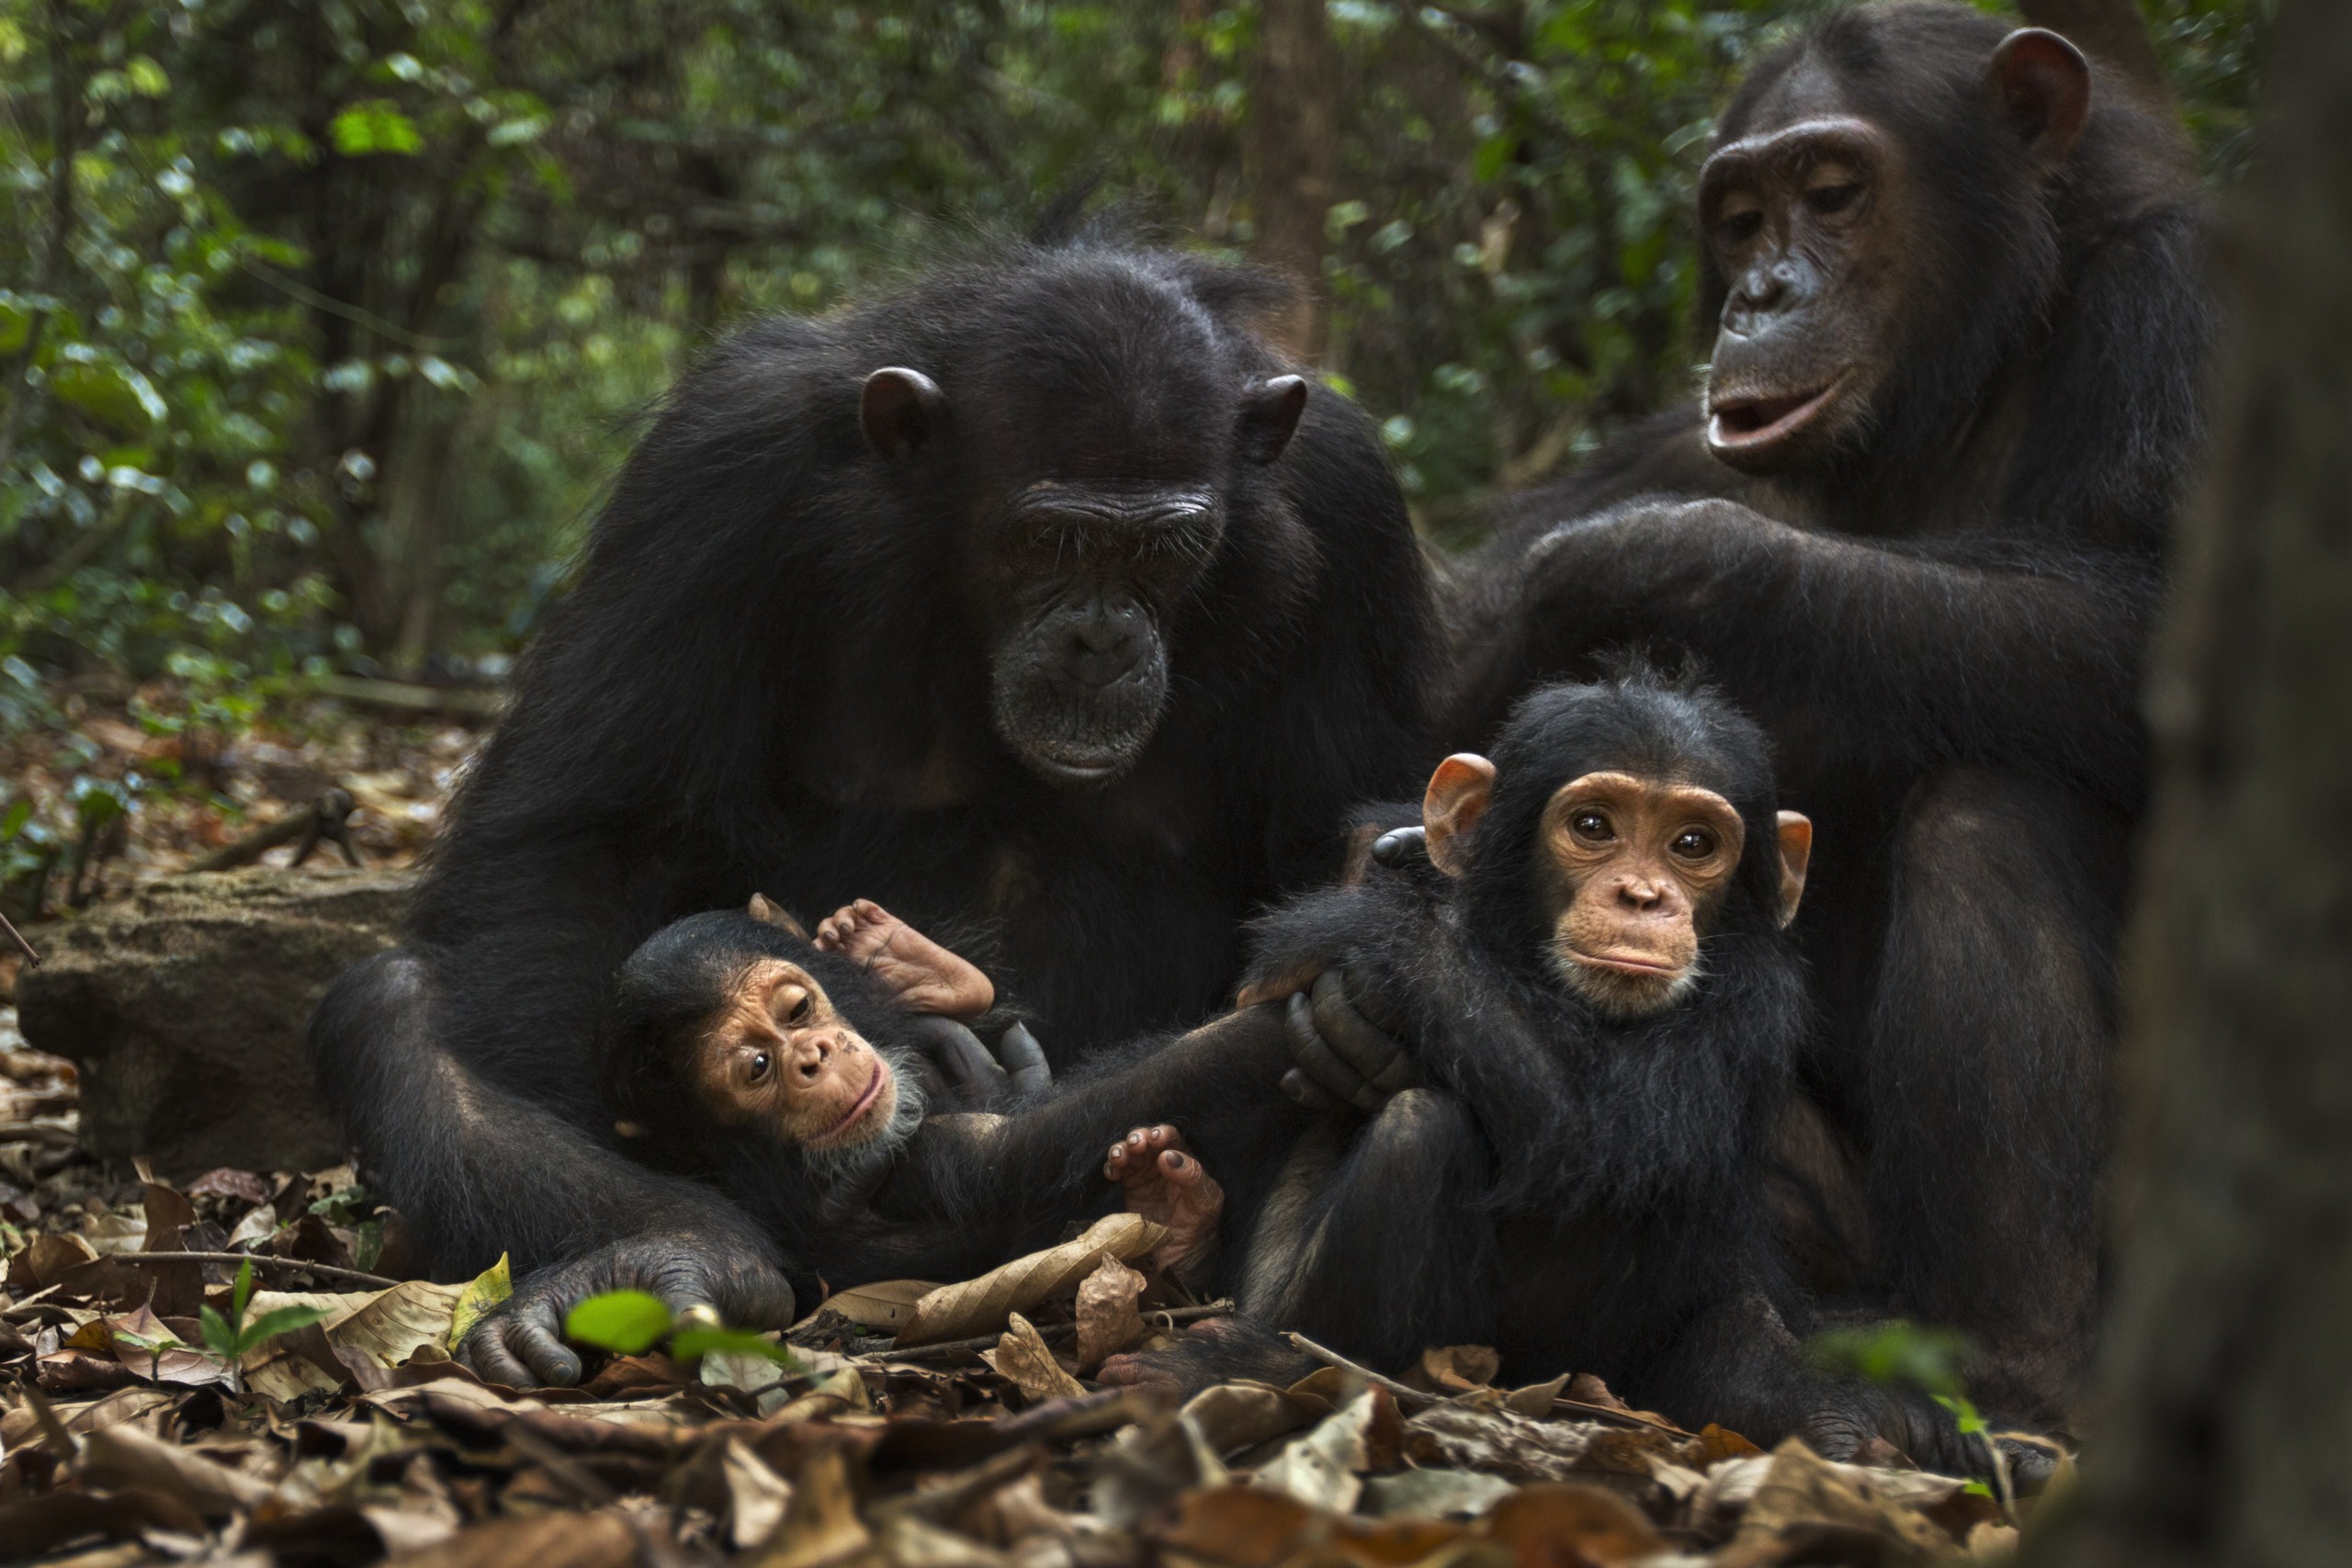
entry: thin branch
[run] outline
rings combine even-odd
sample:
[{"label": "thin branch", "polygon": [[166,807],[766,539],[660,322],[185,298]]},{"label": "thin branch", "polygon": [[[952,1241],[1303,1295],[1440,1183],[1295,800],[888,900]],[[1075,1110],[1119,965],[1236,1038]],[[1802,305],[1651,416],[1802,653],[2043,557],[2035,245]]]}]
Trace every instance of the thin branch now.
[{"label": "thin branch", "polygon": [[159,1262],[194,1262],[229,1265],[251,1263],[264,1269],[275,1269],[280,1271],[305,1271],[323,1279],[346,1280],[378,1290],[391,1288],[402,1282],[359,1270],[295,1258],[284,1258],[268,1255],[225,1251],[173,1251],[102,1254],[107,1261],[138,1263]]},{"label": "thin branch", "polygon": [[40,954],[28,941],[4,914],[0,914],[0,929],[21,953],[29,965],[39,967],[41,962]]}]

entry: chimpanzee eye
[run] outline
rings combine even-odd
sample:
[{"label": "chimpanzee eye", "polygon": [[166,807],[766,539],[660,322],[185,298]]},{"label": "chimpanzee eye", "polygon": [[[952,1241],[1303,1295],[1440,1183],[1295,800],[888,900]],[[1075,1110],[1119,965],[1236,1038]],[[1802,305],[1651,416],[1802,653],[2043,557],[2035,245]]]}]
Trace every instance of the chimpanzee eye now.
[{"label": "chimpanzee eye", "polygon": [[1825,215],[1836,213],[1850,206],[1860,196],[1861,188],[1858,182],[1826,185],[1807,190],[1804,196],[1805,204],[1815,213]]},{"label": "chimpanzee eye", "polygon": [[756,1083],[765,1079],[774,1066],[772,1055],[764,1050],[755,1054],[752,1059],[750,1077],[752,1082]]},{"label": "chimpanzee eye", "polygon": [[1718,219],[1717,231],[1726,243],[1737,243],[1751,238],[1759,231],[1763,221],[1763,214],[1760,209],[1749,209],[1724,214]]},{"label": "chimpanzee eye", "polygon": [[813,1000],[808,994],[802,993],[787,1013],[787,1021],[794,1024],[798,1024],[806,1021],[813,1010]]},{"label": "chimpanzee eye", "polygon": [[1692,860],[1705,859],[1713,853],[1716,847],[1716,840],[1713,834],[1705,829],[1693,828],[1685,829],[1671,842],[1672,852],[1680,857]]},{"label": "chimpanzee eye", "polygon": [[1608,818],[1600,812],[1589,810],[1575,815],[1570,821],[1571,829],[1580,838],[1597,841],[1608,841],[1615,837]]}]

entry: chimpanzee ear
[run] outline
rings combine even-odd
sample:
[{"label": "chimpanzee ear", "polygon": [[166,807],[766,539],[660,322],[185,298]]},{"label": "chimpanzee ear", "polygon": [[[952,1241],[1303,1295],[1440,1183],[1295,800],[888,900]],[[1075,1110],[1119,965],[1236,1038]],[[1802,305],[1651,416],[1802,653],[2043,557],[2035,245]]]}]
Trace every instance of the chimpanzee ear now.
[{"label": "chimpanzee ear", "polygon": [[2075,45],[2060,34],[2040,28],[2025,28],[2009,32],[1995,50],[1987,73],[1996,113],[2040,159],[2051,164],[2062,161],[2072,149],[2086,123],[2090,109],[2091,84],[2087,62]]},{"label": "chimpanzee ear", "polygon": [[1244,396],[1239,417],[1239,435],[1244,455],[1255,464],[1271,464],[1284,451],[1299,423],[1309,391],[1306,378],[1295,374],[1273,378]]},{"label": "chimpanzee ear", "polygon": [[1804,887],[1813,843],[1813,825],[1804,815],[1784,809],[1777,813],[1777,835],[1781,863],[1779,925],[1785,930],[1795,919]]},{"label": "chimpanzee ear", "polygon": [[1448,757],[1434,770],[1425,792],[1422,811],[1426,852],[1431,863],[1450,877],[1460,877],[1466,868],[1465,837],[1476,824],[1489,805],[1497,770],[1489,760],[1475,753],[1459,753]]},{"label": "chimpanzee ear", "polygon": [[916,455],[940,433],[945,423],[948,403],[939,387],[922,372],[901,367],[886,367],[874,370],[864,382],[860,403],[860,425],[869,446],[888,462],[899,462]]},{"label": "chimpanzee ear", "polygon": [[803,942],[810,940],[805,928],[780,905],[755,892],[750,900],[746,912],[752,920],[779,928]]}]

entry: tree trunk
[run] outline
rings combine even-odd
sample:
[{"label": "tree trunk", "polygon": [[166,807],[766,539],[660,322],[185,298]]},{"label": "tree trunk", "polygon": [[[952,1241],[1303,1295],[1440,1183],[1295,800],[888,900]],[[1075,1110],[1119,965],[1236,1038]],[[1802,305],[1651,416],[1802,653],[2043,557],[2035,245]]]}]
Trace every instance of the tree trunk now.
[{"label": "tree trunk", "polygon": [[2163,101],[2169,101],[2169,87],[2135,0],[2020,0],[2019,11],[2026,23],[2061,32],[2086,52],[2097,55],[2119,69],[2128,79]]},{"label": "tree trunk", "polygon": [[1255,252],[1259,260],[1295,275],[1302,289],[1298,303],[1276,327],[1276,336],[1294,353],[1311,361],[1321,354],[1326,329],[1321,277],[1327,212],[1333,199],[1337,148],[1334,105],[1336,63],[1322,0],[1263,0],[1261,25],[1261,50],[1252,108],[1257,172],[1254,204],[1257,224]]},{"label": "tree trunk", "polygon": [[2342,261],[2352,250],[2352,8],[2324,0],[2288,0],[2278,21],[2262,162],[2238,201],[2223,262],[2234,306],[2217,396],[2215,461],[2183,527],[2179,582],[2150,693],[2163,761],[2127,976],[2124,1062],[2126,1122],[2116,1198],[2119,1268],[2082,1493],[2035,1544],[2036,1562],[2086,1565],[2344,1563],[2352,1557],[2352,305]]}]

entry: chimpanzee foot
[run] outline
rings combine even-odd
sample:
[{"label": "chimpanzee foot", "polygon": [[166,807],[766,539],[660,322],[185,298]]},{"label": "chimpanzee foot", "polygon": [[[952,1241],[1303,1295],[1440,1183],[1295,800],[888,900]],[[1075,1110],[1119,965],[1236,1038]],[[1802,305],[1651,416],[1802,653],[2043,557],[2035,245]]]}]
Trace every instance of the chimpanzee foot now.
[{"label": "chimpanzee foot", "polygon": [[838,953],[865,966],[910,1011],[962,1020],[977,1018],[994,1004],[993,986],[982,972],[957,954],[933,942],[872,901],[862,899],[842,907],[819,924],[812,942],[821,951]]},{"label": "chimpanzee foot", "polygon": [[1105,1359],[1096,1375],[1102,1384],[1159,1389],[1184,1399],[1217,1382],[1249,1379],[1284,1388],[1322,1364],[1296,1349],[1260,1322],[1240,1315],[1197,1322],[1163,1348],[1126,1352]]},{"label": "chimpanzee foot", "polygon": [[1221,1186],[1209,1177],[1198,1159],[1187,1152],[1178,1129],[1168,1125],[1137,1127],[1110,1147],[1104,1168],[1104,1177],[1124,1186],[1126,1210],[1168,1228],[1169,1235],[1152,1257],[1163,1270],[1180,1277],[1207,1256],[1216,1240],[1224,1199]]}]

